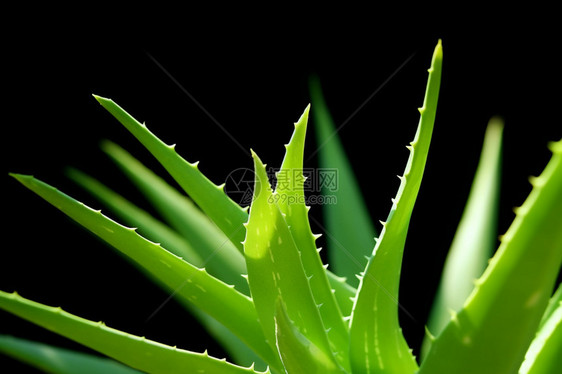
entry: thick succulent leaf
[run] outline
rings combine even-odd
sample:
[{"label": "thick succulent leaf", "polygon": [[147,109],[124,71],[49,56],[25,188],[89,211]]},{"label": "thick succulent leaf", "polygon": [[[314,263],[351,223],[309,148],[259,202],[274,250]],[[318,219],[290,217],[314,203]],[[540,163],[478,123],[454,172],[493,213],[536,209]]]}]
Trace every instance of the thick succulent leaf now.
[{"label": "thick succulent leaf", "polygon": [[281,211],[276,203],[276,199],[271,189],[265,167],[254,152],[255,178],[254,196],[250,210],[249,220],[246,227],[247,235],[244,243],[244,247],[248,271],[248,278],[253,299],[265,336],[272,347],[276,349],[276,337],[274,316],[277,301],[283,304],[287,311],[289,317],[302,334],[323,352],[323,356],[318,358],[329,357],[335,362],[319,312],[318,307],[313,298],[308,279],[303,268],[300,254]]},{"label": "thick succulent leaf", "polygon": [[131,368],[113,360],[103,357],[53,346],[41,343],[4,335],[0,335],[0,352],[17,360],[25,363],[46,373],[67,374],[73,374],[77,373],[86,374],[141,374],[138,370]]},{"label": "thick succulent leaf", "polygon": [[[480,159],[467,203],[447,257],[438,291],[432,309],[428,324],[428,329],[432,336],[438,335],[451,318],[451,311],[459,311],[475,286],[473,282],[481,276],[496,248],[497,236],[497,218],[499,206],[499,194],[501,167],[501,151],[503,124],[500,118],[494,118],[489,122]],[[429,349],[432,337],[428,335],[424,340],[422,352],[422,358]]]},{"label": "thick succulent leaf", "polygon": [[519,374],[555,374],[559,373],[562,366],[562,301],[558,299],[556,308],[548,313],[548,317],[544,322],[529,348],[526,354],[525,359],[519,371]]},{"label": "thick succulent leaf", "polygon": [[315,242],[317,237],[312,233],[308,217],[309,208],[305,203],[304,183],[306,178],[303,172],[304,146],[309,110],[309,106],[295,125],[295,130],[290,142],[286,147],[286,153],[281,167],[277,175],[277,181],[275,195],[279,208],[284,215],[291,234],[300,251],[302,263],[306,274],[309,279],[310,286],[316,304],[321,306],[319,310],[333,350],[341,365],[348,366],[348,358],[349,335],[347,326],[343,320],[342,315],[331,288]]},{"label": "thick succulent leaf", "polygon": [[400,186],[387,220],[379,237],[372,257],[361,280],[352,316],[351,327],[351,341],[350,352],[353,372],[364,373],[394,373],[398,374],[413,373],[417,370],[417,364],[402,334],[398,319],[398,294],[402,256],[410,219],[421,183],[429,149],[437,106],[442,64],[442,48],[439,40],[433,55],[423,106],[420,110],[421,117],[415,137],[411,144],[410,155]]},{"label": "thick succulent leaf", "polygon": [[287,373],[302,373],[311,374],[316,373],[320,374],[335,373],[345,373],[342,369],[337,367],[329,357],[324,357],[323,352],[319,349],[304,336],[302,335],[289,318],[281,302],[277,302],[275,321],[277,344],[285,369]]},{"label": "thick succulent leaf", "polygon": [[[168,146],[147,129],[145,125],[140,123],[110,99],[94,95],[95,99],[120,122],[153,154],[191,198],[226,235],[239,250],[243,251],[242,241],[245,235],[244,225],[248,219],[248,213],[225,194],[222,186],[217,186],[208,179],[199,169],[196,163],[189,163],[176,153],[173,146]],[[353,290],[346,286],[336,277],[329,273],[330,283],[339,296],[337,300],[343,300],[354,295]]]},{"label": "thick succulent leaf", "polygon": [[203,266],[213,275],[227,283],[235,286],[237,290],[249,295],[248,282],[241,276],[247,272],[243,255],[222,231],[188,198],[175,189],[116,144],[107,141],[102,144],[102,148],[133,182],[136,187],[142,192],[153,205],[161,216],[190,243],[191,247],[197,252],[203,261]]},{"label": "thick succulent leaf", "polygon": [[239,374],[255,373],[254,368],[243,368],[209,356],[207,353],[196,353],[172,347],[141,337],[135,336],[106,326],[101,322],[95,322],[76,316],[64,311],[60,308],[46,306],[42,304],[25,299],[15,293],[10,294],[0,290],[0,308],[5,310],[42,327],[66,337],[115,359],[133,368],[149,373],[201,372],[222,374],[226,373]]},{"label": "thick succulent leaf", "polygon": [[[122,222],[130,226],[139,228],[139,233],[149,240],[159,243],[165,248],[176,255],[185,259],[196,267],[203,267],[203,261],[187,242],[176,232],[143,210],[139,208],[93,178],[75,169],[69,169],[68,175],[76,182],[91,193],[114,212]],[[207,331],[223,348],[237,364],[246,365],[256,362],[256,367],[265,367],[260,358],[241,341],[221,324],[196,308],[192,304],[180,299],[179,302],[194,315]],[[220,269],[216,269],[219,273],[218,277],[220,278]]]},{"label": "thick succulent leaf", "polygon": [[79,170],[71,168],[67,170],[67,175],[75,182],[90,193],[112,211],[118,218],[122,222],[130,227],[136,227],[142,236],[154,242],[160,243],[164,248],[197,267],[203,267],[203,261],[200,256],[185,239],[174,230],[144,210],[135,205],[100,182],[96,179]]},{"label": "thick succulent leaf", "polygon": [[345,316],[343,320],[349,319],[352,312],[354,298],[357,292],[356,288],[353,287],[347,283],[346,278],[336,276],[335,274],[327,270],[326,272],[327,274],[328,280],[334,292],[334,294],[342,315]]},{"label": "thick succulent leaf", "polygon": [[542,317],[541,321],[539,325],[539,329],[541,329],[554,311],[558,308],[558,304],[562,302],[562,283],[560,283],[557,289],[553,295],[550,299],[547,307]]},{"label": "thick succulent leaf", "polygon": [[516,210],[516,217],[507,232],[502,238],[500,246],[463,308],[449,323],[433,343],[420,369],[420,374],[440,372],[452,373],[461,372],[487,374],[512,373],[518,369],[540,323],[553,289],[562,261],[562,188],[562,140],[550,146],[554,154],[540,177],[530,179],[533,189],[523,205]]},{"label": "thick succulent leaf", "polygon": [[247,212],[226,195],[223,190],[223,186],[218,186],[213,183],[200,172],[197,163],[189,163],[176,153],[174,146],[168,146],[150,132],[146,126],[140,123],[110,99],[94,96],[99,103],[107,110],[148,149],[200,208],[206,213],[237,247],[241,251],[245,234],[242,224],[247,220]]},{"label": "thick succulent leaf", "polygon": [[311,82],[311,96],[317,140],[319,166],[326,171],[326,175],[331,175],[336,180],[327,180],[322,189],[324,195],[333,195],[337,200],[337,204],[325,204],[323,208],[326,231],[331,235],[326,235],[326,244],[328,252],[329,263],[335,274],[346,278],[348,283],[355,287],[359,284],[356,275],[364,270],[375,243],[376,230],[367,209],[351,165],[348,160],[342,145],[337,135],[337,131],[323,97],[319,81],[314,78]]},{"label": "thick succulent leaf", "polygon": [[[256,370],[265,370],[270,366],[244,342],[237,336],[211,317],[194,307],[190,307],[189,310],[202,325],[206,331],[223,349],[233,363],[241,366],[248,367],[253,365]],[[272,366],[272,373],[277,374],[276,367]]]},{"label": "thick succulent leaf", "polygon": [[30,176],[13,174],[17,180],[113,247],[128,258],[134,261],[149,274],[178,298],[194,305],[218,321],[235,334],[267,362],[275,362],[275,357],[272,350],[267,344],[257,320],[257,314],[251,299],[237,291],[232,287],[211,276],[203,269],[197,268],[156,244],[140,236],[135,230],[121,225],[50,186]]}]

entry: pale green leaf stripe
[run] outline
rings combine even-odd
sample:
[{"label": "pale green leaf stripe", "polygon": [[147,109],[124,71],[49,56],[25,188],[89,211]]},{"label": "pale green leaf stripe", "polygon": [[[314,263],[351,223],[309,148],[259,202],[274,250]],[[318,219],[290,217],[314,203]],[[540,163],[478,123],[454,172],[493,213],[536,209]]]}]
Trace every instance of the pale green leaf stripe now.
[{"label": "pale green leaf stripe", "polygon": [[348,351],[349,345],[349,339],[348,328],[343,319],[342,315],[331,288],[315,243],[316,237],[312,232],[308,218],[309,208],[305,203],[303,164],[305,139],[309,110],[308,106],[297,123],[292,137],[286,148],[286,153],[281,167],[278,173],[275,197],[289,227],[292,236],[299,249],[303,266],[306,274],[309,279],[310,286],[316,304],[321,305],[319,310],[336,358],[345,367],[349,365]]},{"label": "pale green leaf stripe", "polygon": [[94,95],[97,101],[107,110],[123,125],[145,146],[203,211],[213,220],[230,239],[235,246],[241,251],[245,234],[242,224],[247,220],[247,213],[224,193],[222,186],[215,185],[200,172],[196,163],[189,163],[176,153],[174,146],[168,146],[150,132],[146,126],[140,123],[110,99]]},{"label": "pale green leaf stripe", "polygon": [[539,325],[539,329],[543,328],[542,327],[550,317],[550,316],[562,301],[562,283],[560,283],[557,288],[557,289],[550,299],[547,307],[542,317],[541,321]]},{"label": "pale green leaf stripe", "polygon": [[[467,203],[446,260],[439,288],[433,305],[428,324],[428,331],[434,336],[438,335],[451,318],[451,311],[459,311],[475,286],[473,282],[481,276],[496,248],[497,236],[497,218],[499,206],[499,198],[501,167],[501,150],[503,126],[503,121],[496,117],[489,121],[479,162]],[[426,355],[431,343],[431,336],[427,335],[423,343],[422,358]]]},{"label": "pale green leaf stripe", "polygon": [[519,374],[558,374],[562,366],[562,301],[558,301],[557,306],[552,312],[539,331],[537,335],[531,344],[526,354],[525,359],[519,371]]},{"label": "pale green leaf stripe", "polygon": [[93,322],[68,313],[59,308],[51,307],[25,299],[15,293],[11,294],[0,291],[0,308],[45,328],[91,348],[103,354],[113,358],[133,368],[149,373],[157,374],[162,373],[176,374],[181,372],[192,373],[201,370],[206,373],[224,374],[225,373],[239,374],[256,373],[252,368],[243,368],[209,356],[205,353],[196,353],[172,347],[108,327],[101,322]]},{"label": "pale green leaf stripe", "polygon": [[98,211],[93,210],[52,187],[30,176],[12,174],[16,179],[74,220],[108,243],[121,253],[133,260],[147,272],[157,279],[177,297],[193,304],[221,323],[236,335],[250,347],[267,362],[271,362],[274,357],[272,351],[266,342],[260,327],[256,322],[257,316],[252,300],[237,291],[232,287],[211,276],[203,269],[198,269],[160,246],[143,238],[133,229],[125,227],[106,217]]},{"label": "pale green leaf stripe", "polygon": [[300,254],[281,212],[275,201],[264,165],[256,154],[252,152],[255,169],[255,178],[254,197],[251,205],[249,221],[246,228],[247,234],[244,245],[248,271],[248,278],[253,299],[264,333],[270,344],[275,347],[276,337],[274,320],[276,304],[278,298],[285,307],[289,316],[301,333],[335,362],[317,306],[313,298],[309,283],[301,263]]},{"label": "pale green leaf stripe", "polygon": [[562,193],[562,140],[551,145],[553,155],[540,177],[530,179],[534,187],[522,206],[516,210],[516,217],[507,232],[502,238],[500,246],[463,308],[452,320],[434,342],[420,369],[420,374],[461,372],[485,374],[495,374],[512,373],[518,369],[540,323],[553,289],[562,261]]},{"label": "pale green leaf stripe", "polygon": [[[333,176],[335,185],[323,187],[322,192],[324,196],[335,196],[335,203],[325,204],[323,208],[326,231],[330,234],[326,236],[329,263],[335,274],[346,278],[348,283],[355,287],[359,284],[356,275],[365,270],[367,259],[371,254],[375,244],[374,239],[376,231],[363,198],[351,164],[348,160],[343,147],[337,135],[337,131],[323,97],[320,85],[317,79],[311,79],[311,88],[312,112],[315,124],[320,171],[325,169],[327,175]],[[336,174],[328,174],[333,170]]]},{"label": "pale green leaf stripe", "polygon": [[275,320],[277,344],[285,369],[287,373],[325,374],[332,373],[346,373],[342,369],[333,364],[329,357],[324,357],[323,352],[319,349],[303,335],[299,331],[290,320],[282,304],[279,300],[276,304],[276,309]]},{"label": "pale green leaf stripe", "polygon": [[410,219],[421,183],[433,130],[440,85],[442,61],[442,48],[440,40],[434,51],[426,89],[423,107],[419,110],[421,115],[418,129],[410,148],[410,156],[389,216],[377,241],[373,256],[360,283],[351,321],[351,342],[350,351],[353,372],[364,373],[414,373],[417,369],[417,364],[400,329],[398,318],[398,294],[402,256]]},{"label": "pale green leaf stripe", "polygon": [[110,359],[89,354],[53,346],[41,343],[5,335],[0,335],[0,352],[17,360],[25,363],[46,373],[59,374],[140,374],[141,372]]},{"label": "pale green leaf stripe", "polygon": [[135,187],[139,189],[167,222],[188,241],[191,246],[199,255],[203,261],[203,265],[209,273],[227,283],[235,286],[237,290],[249,295],[249,288],[246,280],[241,276],[247,272],[243,255],[229,239],[191,200],[174,188],[119,146],[109,141],[102,142],[102,148],[110,157],[132,181]]},{"label": "pale green leaf stripe", "polygon": [[[174,147],[165,144],[148,130],[145,125],[141,124],[111,100],[94,95],[101,105],[119,120],[162,164],[186,192],[231,240],[234,245],[243,252],[242,242],[245,235],[244,225],[248,219],[248,213],[225,194],[221,187],[216,186],[204,176],[198,168],[196,163],[192,164],[188,163],[175,152]],[[335,290],[338,300],[346,300],[355,295],[354,289],[346,286],[329,272],[330,283]],[[348,303],[341,303],[347,306]]]},{"label": "pale green leaf stripe", "polygon": [[[74,181],[90,192],[103,203],[115,212],[124,223],[133,227],[138,227],[140,233],[149,240],[159,243],[165,248],[180,257],[184,258],[190,263],[198,267],[202,266],[203,262],[186,241],[173,230],[147,213],[105,186],[95,179],[78,170],[69,169],[68,174]],[[210,334],[238,364],[249,365],[255,361],[257,367],[261,361],[259,357],[225,327],[183,299],[178,299],[181,304],[194,315]]]}]

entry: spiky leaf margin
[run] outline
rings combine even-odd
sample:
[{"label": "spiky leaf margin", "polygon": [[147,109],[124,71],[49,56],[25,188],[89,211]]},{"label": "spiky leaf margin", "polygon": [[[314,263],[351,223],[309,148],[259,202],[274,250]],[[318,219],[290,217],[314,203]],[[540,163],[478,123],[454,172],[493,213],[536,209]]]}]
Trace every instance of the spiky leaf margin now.
[{"label": "spiky leaf margin", "polygon": [[353,371],[364,373],[384,372],[405,374],[414,372],[419,368],[401,331],[398,319],[398,296],[402,257],[410,219],[421,183],[429,149],[437,107],[443,54],[440,40],[434,50],[423,105],[419,110],[421,115],[419,125],[414,139],[409,147],[410,154],[399,189],[386,222],[376,244],[373,255],[361,279],[351,321],[351,341],[350,352]]}]

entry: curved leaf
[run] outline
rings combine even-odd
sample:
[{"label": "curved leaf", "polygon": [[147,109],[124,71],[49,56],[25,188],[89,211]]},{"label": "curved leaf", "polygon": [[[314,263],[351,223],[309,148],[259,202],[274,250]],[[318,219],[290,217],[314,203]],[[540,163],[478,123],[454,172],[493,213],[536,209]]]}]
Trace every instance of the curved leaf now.
[{"label": "curved leaf", "polygon": [[110,359],[72,350],[57,347],[41,343],[4,335],[0,335],[0,352],[47,373],[66,374],[73,374],[77,373],[86,374],[141,374],[137,370],[129,367]]},{"label": "curved leaf", "polygon": [[526,354],[525,359],[519,371],[519,374],[557,374],[562,366],[562,301],[558,300],[556,308],[550,312],[530,346]]},{"label": "curved leaf", "polygon": [[200,370],[206,373],[226,374],[224,373],[241,374],[256,373],[252,368],[243,368],[209,356],[207,353],[196,353],[172,347],[114,329],[106,326],[101,322],[93,322],[68,313],[59,308],[51,307],[25,299],[15,293],[11,294],[0,291],[0,308],[54,332],[64,336],[137,369],[149,373],[161,373],[196,372]]},{"label": "curved leaf", "polygon": [[[151,241],[160,243],[163,247],[197,267],[203,266],[203,261],[187,242],[175,231],[151,216],[145,211],[137,207],[93,178],[77,170],[71,169],[68,174],[73,180],[91,193],[111,209],[129,226],[138,227],[141,234]],[[248,365],[255,363],[257,367],[265,367],[260,358],[232,333],[221,324],[196,308],[192,304],[180,299],[180,303],[193,314],[215,340],[220,343],[223,348],[237,364]],[[222,279],[222,268],[213,269],[218,274],[208,273]]]},{"label": "curved leaf", "polygon": [[199,267],[203,267],[203,261],[199,255],[191,246],[187,241],[174,230],[135,205],[104,185],[96,179],[76,169],[68,169],[67,174],[73,181],[90,193],[112,211],[121,220],[130,227],[136,227],[142,236],[154,242],[158,242],[166,249],[195,266]]},{"label": "curved leaf", "polygon": [[245,261],[243,256],[229,239],[191,200],[171,186],[116,144],[107,141],[102,144],[102,148],[133,182],[136,187],[142,192],[166,221],[189,242],[191,246],[199,255],[203,261],[203,265],[211,274],[229,284],[233,284],[241,292],[249,295],[249,288],[247,282],[241,275],[246,273]]},{"label": "curved leaf", "polygon": [[[233,244],[242,252],[243,248],[242,242],[245,236],[244,224],[248,221],[248,213],[225,194],[222,187],[214,184],[198,169],[197,163],[188,163],[176,153],[173,146],[169,146],[164,143],[148,130],[146,126],[140,123],[110,99],[94,95],[97,101],[133,134],[158,160],[191,198],[207,215],[230,239]],[[329,280],[339,299],[346,299],[353,296],[354,292],[329,272]]]},{"label": "curved leaf", "polygon": [[[451,311],[459,311],[475,286],[473,282],[481,276],[496,248],[497,235],[497,217],[499,205],[499,191],[501,168],[501,150],[503,123],[499,118],[493,118],[489,122],[480,159],[466,206],[446,260],[439,288],[434,302],[428,324],[428,329],[432,336],[438,335],[451,318]],[[422,347],[422,358],[428,352],[431,342],[431,337],[427,334]]]},{"label": "curved leaf", "polygon": [[550,299],[546,309],[542,317],[541,321],[539,325],[539,329],[541,329],[554,311],[555,310],[557,309],[559,305],[562,301],[562,283],[560,283],[557,288],[556,290]]},{"label": "curved leaf", "polygon": [[278,350],[287,373],[325,374],[332,373],[345,373],[341,369],[337,367],[329,357],[324,357],[324,353],[305,337],[299,331],[290,320],[282,303],[278,301],[276,309],[275,321],[277,344]]},{"label": "curved leaf", "polygon": [[217,225],[230,239],[235,246],[241,251],[245,234],[242,223],[246,222],[247,213],[224,193],[222,186],[218,186],[213,183],[200,172],[196,163],[189,163],[176,153],[174,146],[168,146],[150,132],[146,126],[140,123],[114,102],[109,99],[94,95],[97,101],[107,110],[139,140],[153,155],[196,203]]},{"label": "curved leaf", "polygon": [[211,276],[203,269],[199,269],[164,249],[160,245],[150,242],[139,235],[135,230],[123,226],[111,220],[100,213],[91,209],[52,187],[30,176],[12,174],[17,180],[109,244],[121,253],[135,262],[177,297],[197,307],[218,321],[235,334],[258,354],[268,363],[275,362],[273,351],[266,343],[257,320],[257,315],[252,300],[237,291],[232,287]]},{"label": "curved leaf", "polygon": [[410,154],[400,186],[387,220],[379,237],[372,257],[361,280],[352,316],[351,327],[351,344],[350,351],[353,372],[374,373],[380,372],[401,374],[414,373],[417,369],[417,364],[401,332],[398,319],[398,294],[402,256],[410,219],[421,183],[433,130],[440,84],[442,60],[442,48],[440,40],[434,51],[423,106],[419,110],[421,115],[418,129],[410,148]]},{"label": "curved leaf", "polygon": [[317,237],[312,233],[308,217],[309,208],[305,203],[304,183],[306,178],[303,167],[304,148],[309,108],[308,106],[297,123],[292,137],[286,148],[286,153],[281,167],[277,175],[277,181],[275,195],[279,208],[284,215],[287,224],[301,255],[301,259],[306,275],[309,279],[310,287],[316,304],[321,306],[319,310],[333,350],[340,364],[349,367],[348,349],[349,343],[348,329],[344,322],[342,315],[331,288],[315,242]]},{"label": "curved leaf", "polygon": [[311,292],[309,282],[302,265],[300,254],[285,220],[275,201],[264,165],[254,152],[255,178],[254,198],[251,205],[249,220],[246,228],[247,236],[244,245],[248,271],[248,278],[252,295],[260,322],[266,338],[273,348],[276,348],[275,318],[275,310],[277,300],[283,304],[289,317],[302,334],[323,352],[325,357],[330,357],[335,362],[318,309]]},{"label": "curved leaf", "polygon": [[531,179],[533,189],[522,206],[516,210],[516,217],[507,232],[502,238],[500,246],[483,275],[476,283],[476,287],[460,312],[456,314],[433,343],[420,369],[420,374],[443,372],[451,373],[460,372],[487,374],[512,373],[518,369],[540,323],[553,289],[562,261],[562,193],[562,140],[551,145],[552,157],[541,176]]},{"label": "curved leaf", "polygon": [[336,276],[335,274],[329,271],[326,271],[329,283],[333,290],[334,295],[343,316],[343,320],[349,320],[352,312],[353,306],[353,302],[355,295],[356,297],[357,290],[346,282],[346,278]]}]

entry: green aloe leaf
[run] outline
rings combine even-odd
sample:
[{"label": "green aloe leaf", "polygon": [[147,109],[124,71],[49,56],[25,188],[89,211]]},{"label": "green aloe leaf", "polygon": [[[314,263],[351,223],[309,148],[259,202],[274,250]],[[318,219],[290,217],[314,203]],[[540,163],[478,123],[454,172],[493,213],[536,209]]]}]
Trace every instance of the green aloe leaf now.
[{"label": "green aloe leaf", "polygon": [[207,353],[196,353],[172,347],[108,327],[101,322],[95,322],[76,316],[64,311],[60,308],[46,306],[42,304],[25,299],[15,293],[10,294],[0,290],[0,308],[5,310],[31,322],[80,343],[117,360],[133,368],[149,373],[158,373],[199,372],[222,374],[226,373],[239,374],[255,373],[254,368],[243,368],[209,356]]},{"label": "green aloe leaf", "polygon": [[277,175],[277,181],[275,195],[279,208],[284,215],[288,226],[301,255],[301,260],[306,274],[309,279],[310,286],[316,304],[321,306],[319,310],[325,327],[328,331],[328,336],[339,362],[345,366],[348,361],[348,350],[349,338],[348,329],[343,319],[342,315],[331,288],[315,242],[317,237],[312,233],[308,217],[309,208],[305,202],[304,184],[306,178],[303,167],[305,138],[309,111],[310,107],[307,108],[297,123],[292,137],[286,148],[286,153],[281,167]]},{"label": "green aloe leaf", "polygon": [[402,334],[398,319],[398,297],[400,273],[403,252],[410,219],[421,183],[433,130],[440,84],[442,61],[442,48],[440,40],[433,55],[423,106],[419,110],[421,115],[419,124],[415,137],[410,146],[410,154],[400,186],[387,220],[379,237],[372,257],[361,280],[352,316],[351,327],[351,344],[350,349],[352,368],[355,373],[376,373],[380,372],[401,374],[414,373],[417,369],[417,364]]},{"label": "green aloe leaf", "polygon": [[552,298],[546,311],[536,336],[530,346],[525,356],[525,359],[519,371],[519,374],[557,374],[562,366],[562,284],[560,284],[556,293]]},{"label": "green aloe leaf", "polygon": [[[132,227],[137,227],[142,235],[153,242],[160,243],[163,247],[197,267],[203,267],[203,261],[187,242],[175,231],[105,186],[97,180],[80,171],[73,169],[69,169],[68,174],[75,182],[90,192],[116,214],[126,224]],[[204,326],[206,330],[223,348],[236,363],[247,366],[255,362],[257,367],[265,367],[260,358],[241,341],[220,323],[183,300],[178,301]]]},{"label": "green aloe leaf", "polygon": [[355,296],[358,290],[347,283],[346,278],[337,276],[333,273],[327,270],[326,271],[329,283],[333,290],[337,302],[345,321],[349,321],[352,311],[354,302],[353,301]]},{"label": "green aloe leaf", "polygon": [[126,366],[113,360],[107,358],[85,353],[57,347],[41,343],[5,335],[0,335],[0,352],[40,370],[45,373],[62,374],[73,374],[77,373],[86,374],[141,374],[137,370]]},{"label": "green aloe leaf", "polygon": [[[225,194],[222,186],[218,186],[211,182],[199,169],[196,163],[189,163],[176,153],[174,146],[168,146],[149,131],[145,125],[140,123],[114,102],[109,99],[94,95],[97,101],[121,123],[148,149],[193,200],[207,215],[227,236],[242,253],[243,249],[242,242],[245,236],[244,224],[248,221],[248,213]],[[338,300],[342,300],[342,304],[346,307],[350,304],[346,301],[355,294],[353,289],[343,284],[339,278],[329,273],[330,284],[335,289]]]},{"label": "green aloe leaf", "polygon": [[245,261],[243,255],[222,231],[188,198],[182,194],[116,144],[107,141],[102,143],[102,148],[133,182],[136,187],[142,192],[166,221],[189,242],[192,248],[196,251],[203,261],[204,267],[214,276],[222,280],[226,283],[234,285],[236,289],[248,295],[249,291],[247,282],[241,275],[246,273]]},{"label": "green aloe leaf", "polygon": [[268,363],[276,363],[276,357],[265,341],[262,331],[256,322],[257,314],[252,300],[232,287],[213,277],[204,270],[195,267],[160,246],[141,237],[135,230],[121,225],[54,188],[30,176],[13,174],[14,177],[24,185],[109,244],[128,258],[134,261],[163,286],[178,298],[194,305],[222,324],[243,341]]},{"label": "green aloe leaf", "polygon": [[285,369],[287,373],[304,373],[311,374],[316,373],[320,374],[335,373],[345,373],[341,369],[336,366],[329,357],[323,357],[324,353],[311,342],[297,329],[289,318],[283,304],[278,300],[276,309],[275,320],[277,344]]},{"label": "green aloe leaf", "polygon": [[539,329],[541,329],[554,311],[558,308],[558,304],[562,302],[562,283],[560,283],[557,289],[553,295],[550,299],[547,307],[544,313],[540,323],[539,325]]},{"label": "green aloe leaf", "polygon": [[238,249],[242,252],[242,244],[245,234],[242,223],[246,222],[247,212],[232,200],[224,193],[223,185],[218,186],[213,183],[200,172],[197,163],[189,163],[176,153],[174,146],[167,145],[151,133],[145,125],[140,123],[114,102],[109,99],[94,95],[97,101],[107,110],[148,149],[193,200],[216,224],[227,236]]},{"label": "green aloe leaf", "polygon": [[492,373],[496,374],[511,373],[518,369],[533,338],[546,308],[562,263],[562,193],[562,140],[551,144],[552,157],[541,175],[531,179],[533,189],[522,206],[516,209],[516,217],[507,232],[502,238],[500,246],[463,308],[448,324],[434,342],[420,369],[420,374],[442,372]]},{"label": "green aloe leaf", "polygon": [[166,249],[195,266],[199,267],[203,267],[203,261],[200,256],[185,239],[174,230],[159,220],[155,218],[146,211],[138,207],[94,178],[79,170],[70,168],[67,171],[67,176],[80,186],[90,193],[112,211],[122,222],[130,227],[136,227],[142,236],[154,242],[160,243]]},{"label": "green aloe leaf", "polygon": [[317,139],[319,164],[322,169],[335,171],[335,185],[323,186],[323,195],[333,195],[337,200],[336,204],[327,204],[323,207],[326,231],[326,244],[328,251],[329,263],[335,274],[346,278],[348,283],[355,287],[359,284],[356,275],[363,271],[367,263],[367,258],[371,255],[375,242],[376,231],[364,201],[352,167],[348,160],[342,145],[337,135],[337,131],[322,94],[320,84],[317,79],[312,79],[310,88]]},{"label": "green aloe leaf", "polygon": [[251,206],[249,220],[246,227],[247,231],[244,247],[248,271],[248,278],[252,295],[263,331],[267,340],[272,347],[276,347],[275,314],[276,303],[278,299],[286,309],[289,317],[302,334],[323,352],[322,356],[317,357],[317,361],[328,357],[335,362],[319,312],[311,291],[308,279],[303,268],[300,254],[270,186],[265,166],[254,152],[255,179],[254,196]]},{"label": "green aloe leaf", "polygon": [[[475,286],[473,282],[481,276],[496,248],[497,236],[497,218],[499,207],[499,198],[501,167],[501,157],[503,122],[498,118],[492,118],[489,123],[485,136],[482,152],[467,203],[445,263],[440,285],[432,309],[428,324],[428,329],[432,336],[438,335],[451,318],[451,311],[459,311]],[[422,357],[426,355],[431,342],[431,336],[427,335],[423,342]]]}]

